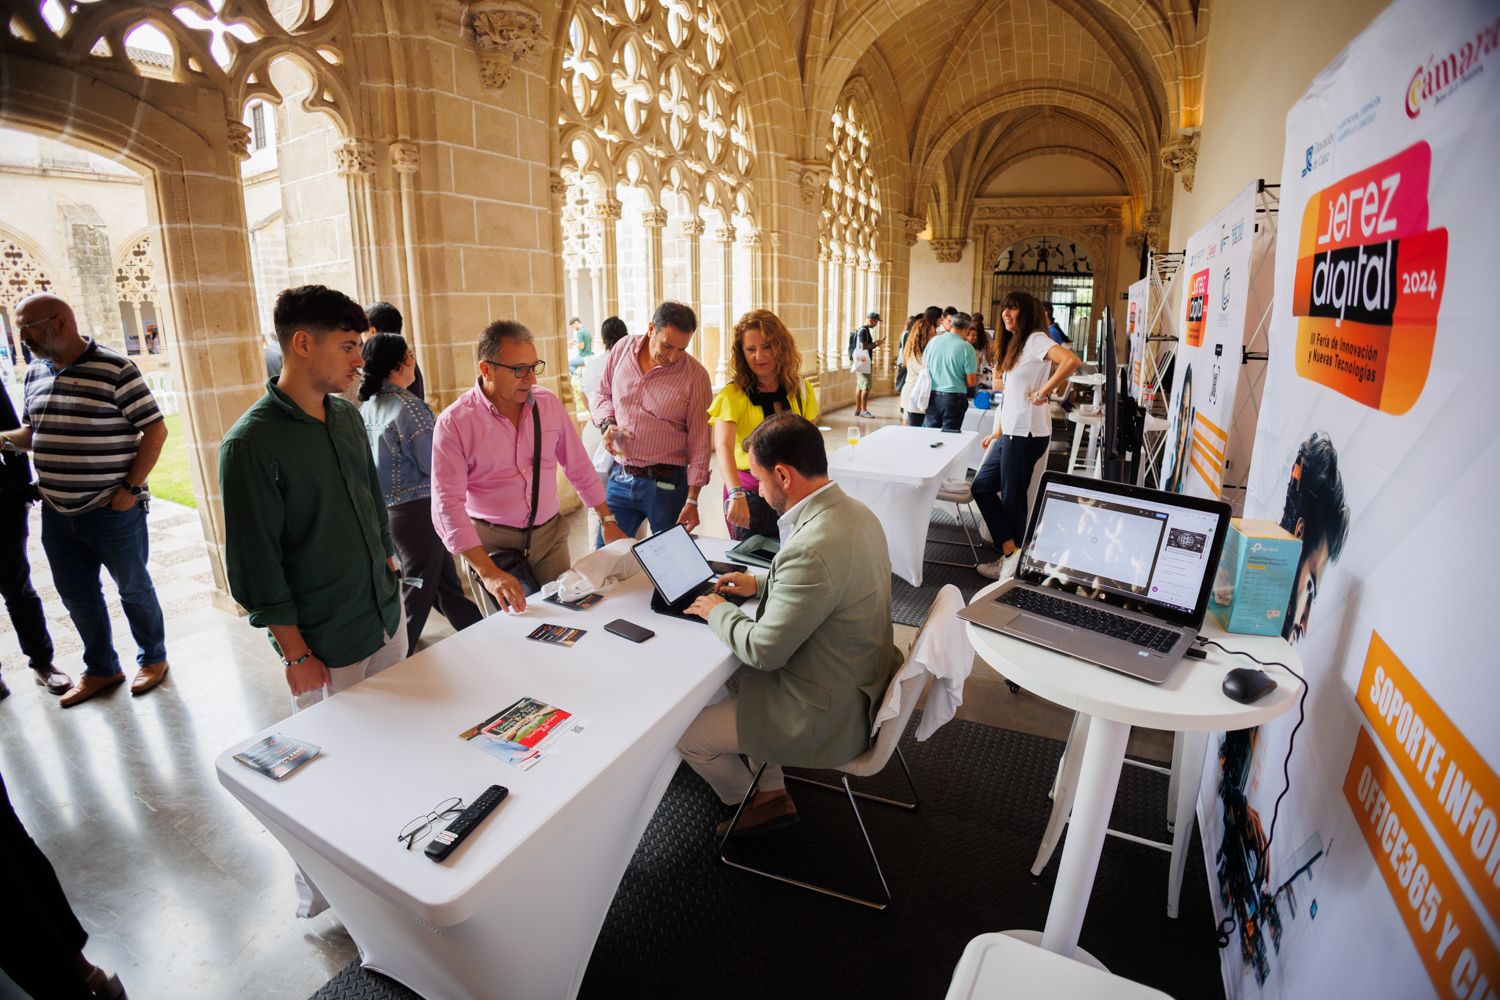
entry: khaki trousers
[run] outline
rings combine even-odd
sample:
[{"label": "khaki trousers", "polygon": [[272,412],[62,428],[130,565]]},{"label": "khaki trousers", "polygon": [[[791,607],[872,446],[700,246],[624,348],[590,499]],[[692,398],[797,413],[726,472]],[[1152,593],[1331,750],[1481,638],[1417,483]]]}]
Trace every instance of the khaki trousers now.
[{"label": "khaki trousers", "polygon": [[[694,770],[707,782],[725,805],[737,805],[745,796],[761,762],[745,760],[737,731],[737,698],[731,698],[705,707],[686,730],[677,745],[678,751]],[[783,790],[785,786],[782,768],[770,763],[762,776],[758,789],[768,791]]]},{"label": "khaki trousers", "polygon": [[[563,515],[559,514],[533,528],[529,561],[540,585],[554,580],[572,567],[568,541],[568,527]],[[520,552],[524,549],[525,531],[470,518],[485,551],[507,550]]]}]

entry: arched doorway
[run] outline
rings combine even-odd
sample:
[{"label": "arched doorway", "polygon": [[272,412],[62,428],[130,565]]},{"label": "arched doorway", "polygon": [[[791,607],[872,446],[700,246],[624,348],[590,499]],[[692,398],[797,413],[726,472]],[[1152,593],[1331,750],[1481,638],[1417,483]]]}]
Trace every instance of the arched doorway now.
[{"label": "arched doorway", "polygon": [[998,324],[1002,302],[1011,291],[1025,291],[1052,307],[1055,320],[1073,342],[1075,350],[1086,360],[1092,360],[1096,351],[1090,326],[1094,292],[1094,267],[1084,247],[1066,237],[1043,235],[1019,241],[1004,249],[994,264],[992,314]]}]

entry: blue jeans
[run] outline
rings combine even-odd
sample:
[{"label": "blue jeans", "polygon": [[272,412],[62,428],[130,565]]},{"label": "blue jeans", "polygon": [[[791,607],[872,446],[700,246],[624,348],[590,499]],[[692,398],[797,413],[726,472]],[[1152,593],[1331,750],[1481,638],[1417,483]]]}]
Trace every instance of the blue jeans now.
[{"label": "blue jeans", "polygon": [[[612,467],[606,487],[606,501],[620,528],[628,537],[633,537],[643,521],[649,521],[653,533],[664,531],[675,524],[687,497],[687,471],[685,467],[676,467],[669,479],[659,482],[650,478],[633,476],[626,472],[623,465],[617,463]],[[602,545],[602,531],[596,540],[596,545]]]},{"label": "blue jeans", "polygon": [[991,444],[971,485],[974,501],[985,521],[996,549],[1003,554],[1002,544],[1008,539],[1018,546],[1023,543],[1028,522],[1028,490],[1036,462],[1046,454],[1050,441],[1048,436],[1019,437],[1005,434],[999,442]]},{"label": "blue jeans", "polygon": [[968,406],[968,399],[964,392],[939,392],[935,391],[931,394],[923,426],[951,431],[958,431],[962,429],[963,422]]},{"label": "blue jeans", "polygon": [[586,356],[575,356],[568,361],[568,365],[570,376],[576,376],[577,372],[584,366],[588,359]]},{"label": "blue jeans", "polygon": [[107,506],[74,516],[61,514],[44,503],[42,511],[42,540],[53,574],[54,584],[83,642],[86,674],[103,677],[121,673],[121,666],[113,645],[112,630],[100,582],[100,567],[106,568],[118,587],[123,608],[138,648],[137,664],[141,666],[166,660],[163,614],[147,569],[149,546],[146,510],[141,503],[122,513]]}]

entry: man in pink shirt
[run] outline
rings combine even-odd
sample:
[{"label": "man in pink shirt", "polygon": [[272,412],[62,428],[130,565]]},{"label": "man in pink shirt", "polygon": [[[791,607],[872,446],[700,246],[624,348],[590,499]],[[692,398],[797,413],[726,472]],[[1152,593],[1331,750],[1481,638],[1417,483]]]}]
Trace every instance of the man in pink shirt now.
[{"label": "man in pink shirt", "polygon": [[540,420],[542,447],[538,496],[528,560],[539,582],[550,582],[571,567],[566,524],[560,513],[555,471],[560,464],[583,501],[601,517],[606,542],[624,537],[605,503],[604,491],[574,424],[556,395],[536,383],[542,369],[531,332],[519,322],[497,321],[485,329],[477,347],[478,382],[437,418],[433,439],[432,477],[433,521],[448,551],[462,555],[502,610],[525,611],[527,594],[515,576],[500,569],[487,553],[499,550],[525,551],[525,531],[531,504],[534,422]]},{"label": "man in pink shirt", "polygon": [[643,521],[649,520],[652,532],[660,532],[679,522],[692,531],[699,525],[698,494],[709,478],[711,442],[707,413],[712,394],[708,371],[686,351],[698,322],[690,307],[670,300],[659,305],[645,334],[626,337],[612,349],[590,409],[608,449],[617,456],[605,493],[624,533],[632,537]]}]

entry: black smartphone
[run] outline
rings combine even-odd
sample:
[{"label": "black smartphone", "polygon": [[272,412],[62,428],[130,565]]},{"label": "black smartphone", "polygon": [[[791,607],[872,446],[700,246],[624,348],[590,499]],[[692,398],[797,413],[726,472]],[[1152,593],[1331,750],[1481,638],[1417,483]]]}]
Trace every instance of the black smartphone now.
[{"label": "black smartphone", "polygon": [[929,448],[934,449],[938,448],[943,447],[944,443],[942,442],[935,442],[931,444],[930,443]]},{"label": "black smartphone", "polygon": [[655,633],[645,628],[622,619],[618,619],[608,623],[604,627],[606,631],[615,634],[633,642],[640,643],[654,637]]},{"label": "black smartphone", "polygon": [[743,564],[724,562],[713,560],[708,560],[708,564],[713,572],[720,575],[732,572],[747,572],[748,567]]}]

